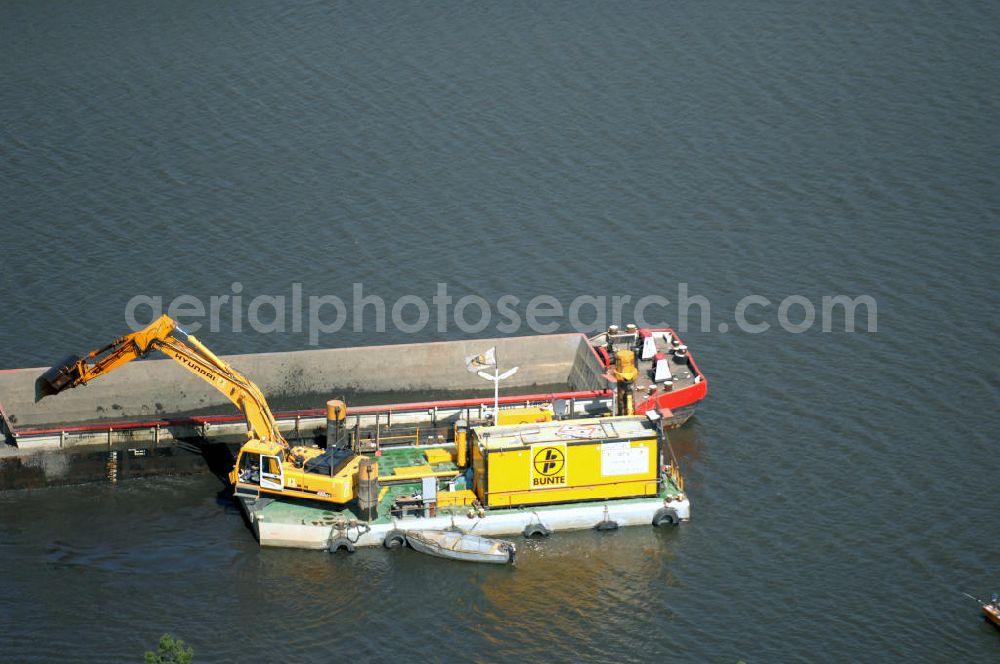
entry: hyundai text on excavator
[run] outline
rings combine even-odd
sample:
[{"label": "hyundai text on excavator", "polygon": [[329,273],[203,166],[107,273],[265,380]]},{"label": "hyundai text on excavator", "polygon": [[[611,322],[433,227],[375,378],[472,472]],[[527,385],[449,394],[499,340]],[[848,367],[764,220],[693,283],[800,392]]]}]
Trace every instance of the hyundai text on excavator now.
[{"label": "hyundai text on excavator", "polygon": [[[81,358],[72,355],[44,373],[41,380],[46,394],[54,394],[87,383],[155,350],[160,351],[209,383],[237,406],[246,418],[249,440],[242,445],[229,478],[238,496],[251,497],[270,494],[342,504],[352,501],[356,494],[359,466],[366,460],[354,452],[343,435],[338,436],[335,444],[325,449],[303,446],[291,447],[279,431],[274,417],[260,389],[255,384],[216,355],[195,337],[187,333],[165,314],[142,330],[121,337]],[[342,421],[346,414],[346,407],[339,401],[337,419]]]}]

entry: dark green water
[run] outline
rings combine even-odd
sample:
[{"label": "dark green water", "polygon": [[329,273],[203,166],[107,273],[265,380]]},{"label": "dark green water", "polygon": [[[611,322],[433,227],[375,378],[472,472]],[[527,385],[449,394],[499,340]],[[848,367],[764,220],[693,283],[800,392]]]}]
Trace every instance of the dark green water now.
[{"label": "dark green water", "polygon": [[[0,8],[2,296],[0,367],[42,366],[121,335],[130,298],[231,295],[238,280],[246,301],[260,294],[351,297],[353,282],[391,302],[407,293],[430,299],[441,282],[455,298],[552,295],[567,306],[578,295],[676,296],[679,283],[711,301],[711,326],[690,325],[684,336],[711,382],[709,400],[673,442],[683,459],[696,519],[680,529],[568,534],[525,546],[516,569],[484,569],[373,549],[342,558],[307,552],[260,550],[210,475],[0,495],[0,661],[135,661],[167,630],[193,644],[198,662],[377,660],[502,661],[987,661],[1000,654],[1000,634],[977,618],[977,606],[960,594],[999,590],[997,287],[1000,139],[997,33],[1000,15],[994,2],[932,3],[285,3],[6,3]],[[838,294],[876,299],[878,332],[787,332],[776,323],[777,304],[792,294],[814,303]],[[225,309],[219,329],[198,332],[219,353],[307,348],[309,331],[236,332]],[[349,325],[318,340],[328,347],[468,337],[454,325],[414,332]],[[752,335],[734,325],[736,302],[754,293],[774,304],[753,314],[773,329]]]}]

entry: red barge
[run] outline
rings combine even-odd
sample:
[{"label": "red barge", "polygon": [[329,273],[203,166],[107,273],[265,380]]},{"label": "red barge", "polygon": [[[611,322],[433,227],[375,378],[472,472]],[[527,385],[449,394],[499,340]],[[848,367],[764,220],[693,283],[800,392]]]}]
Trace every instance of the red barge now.
[{"label": "red barge", "polygon": [[[290,439],[322,441],[326,434],[326,401],[341,397],[349,403],[348,418],[360,435],[374,437],[380,444],[440,442],[458,419],[473,425],[492,421],[494,406],[494,387],[466,366],[468,358],[491,348],[499,360],[498,373],[517,366],[518,372],[500,383],[499,409],[547,406],[560,419],[658,411],[667,427],[678,427],[689,419],[707,392],[707,381],[679,336],[671,328],[643,329],[613,326],[592,338],[576,333],[236,355],[225,358],[255,381],[267,396],[282,432]],[[107,450],[111,465],[122,456],[141,457],[183,439],[199,438],[238,442],[247,429],[244,419],[209,385],[191,381],[185,370],[172,361],[147,359],[132,363],[90,385],[40,400],[38,378],[47,368],[0,370],[0,425],[7,444],[0,446],[0,463],[45,454]]]}]

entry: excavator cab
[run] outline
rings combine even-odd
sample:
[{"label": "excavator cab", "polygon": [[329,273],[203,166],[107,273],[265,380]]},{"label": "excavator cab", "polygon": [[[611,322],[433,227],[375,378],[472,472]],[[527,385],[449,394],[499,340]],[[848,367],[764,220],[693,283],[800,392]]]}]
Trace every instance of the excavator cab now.
[{"label": "excavator cab", "polygon": [[304,499],[311,499],[342,504],[353,499],[358,466],[362,458],[349,448],[334,448],[302,459],[302,453],[307,451],[302,448],[293,448],[288,454],[276,443],[253,439],[242,445],[229,476],[237,497],[256,498],[266,495],[281,495]]},{"label": "excavator cab", "polygon": [[256,440],[252,440],[242,446],[230,475],[230,481],[235,485],[249,485],[265,489],[280,490],[284,489],[284,470],[282,464],[282,448],[276,443]]},{"label": "excavator cab", "polygon": [[240,455],[237,473],[238,481],[243,484],[250,484],[259,486],[263,488],[280,490],[284,489],[284,473],[280,458],[276,456],[250,452]]}]

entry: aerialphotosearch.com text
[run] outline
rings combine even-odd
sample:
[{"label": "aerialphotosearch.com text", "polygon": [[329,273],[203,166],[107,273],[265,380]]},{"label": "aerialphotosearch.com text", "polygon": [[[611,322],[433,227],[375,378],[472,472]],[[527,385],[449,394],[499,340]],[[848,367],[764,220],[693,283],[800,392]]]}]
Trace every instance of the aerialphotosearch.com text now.
[{"label": "aerialphotosearch.com text", "polygon": [[490,330],[500,335],[553,333],[560,330],[593,334],[604,330],[611,324],[633,322],[640,327],[671,327],[681,333],[691,330],[757,334],[776,329],[795,334],[818,328],[824,332],[877,332],[877,301],[870,295],[825,295],[815,299],[793,294],[776,301],[759,294],[743,295],[724,321],[713,323],[711,302],[705,295],[691,294],[688,283],[679,283],[672,299],[661,293],[638,295],[603,295],[581,294],[568,300],[543,293],[527,299],[506,293],[491,301],[477,294],[452,295],[446,283],[437,283],[435,292],[428,296],[406,294],[391,298],[367,291],[362,283],[354,283],[347,294],[305,294],[301,283],[293,283],[289,291],[281,294],[248,294],[239,281],[231,283],[229,292],[203,297],[183,293],[168,299],[161,295],[137,294],[126,303],[125,320],[130,329],[137,331],[165,312],[192,333],[204,328],[214,333],[226,329],[237,333],[249,330],[262,334],[306,334],[309,345],[319,345],[325,337],[342,331],[384,333],[390,329],[403,334],[417,334],[431,330],[440,334],[456,329],[468,335]]}]

